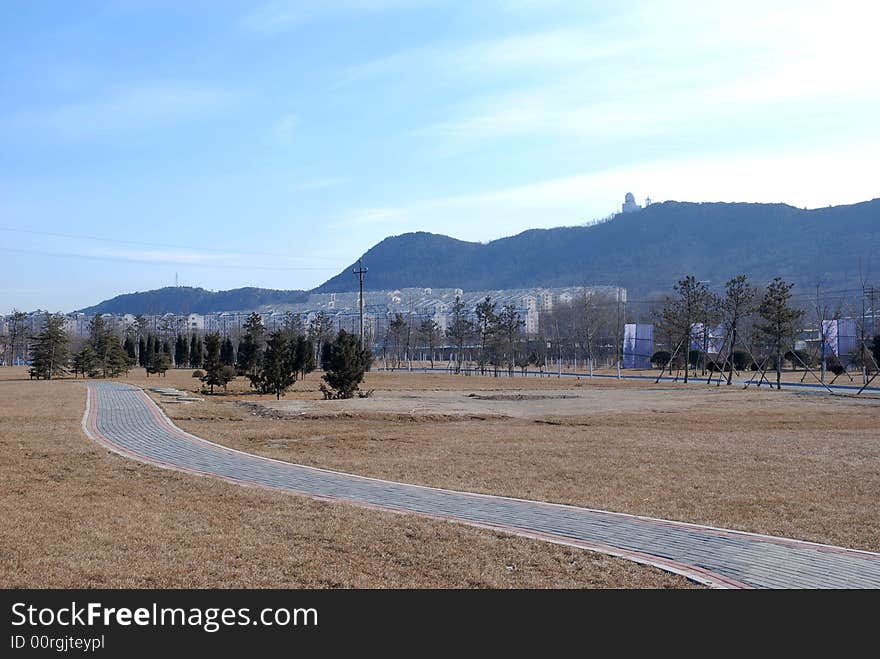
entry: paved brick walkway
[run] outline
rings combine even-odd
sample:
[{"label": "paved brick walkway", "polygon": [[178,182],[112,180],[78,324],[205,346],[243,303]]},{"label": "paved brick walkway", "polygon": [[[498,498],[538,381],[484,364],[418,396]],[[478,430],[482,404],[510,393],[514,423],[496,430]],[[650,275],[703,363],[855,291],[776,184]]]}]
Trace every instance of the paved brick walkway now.
[{"label": "paved brick walkway", "polygon": [[880,554],[727,530],[555,504],[452,491],[380,480],[277,461],[226,448],[188,434],[176,427],[140,389],[117,382],[88,383],[89,395],[83,427],[92,439],[127,457],[165,467],[224,479],[241,484],[267,487],[317,498],[444,519],[597,551],[660,567],[714,587],[817,588],[880,588]]}]

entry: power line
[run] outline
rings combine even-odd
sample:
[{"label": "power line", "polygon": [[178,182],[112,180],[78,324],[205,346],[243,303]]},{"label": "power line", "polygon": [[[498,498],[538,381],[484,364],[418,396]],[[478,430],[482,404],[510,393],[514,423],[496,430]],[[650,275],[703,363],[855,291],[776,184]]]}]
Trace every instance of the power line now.
[{"label": "power line", "polygon": [[119,244],[178,249],[193,249],[234,255],[269,256],[292,259],[301,259],[306,258],[318,260],[334,261],[338,260],[330,257],[315,256],[311,257],[297,257],[287,254],[271,252],[234,250],[201,246],[197,248],[187,245],[159,243],[93,236],[81,234],[75,234],[41,231],[0,226],[0,231],[82,240],[89,240]]},{"label": "power line", "polygon": [[117,262],[133,264],[164,265],[170,265],[214,269],[289,271],[337,271],[339,267],[327,266],[279,266],[190,263],[185,261],[136,259],[120,257],[52,252],[4,247],[0,247],[0,251],[56,258],[67,258],[85,260]]}]

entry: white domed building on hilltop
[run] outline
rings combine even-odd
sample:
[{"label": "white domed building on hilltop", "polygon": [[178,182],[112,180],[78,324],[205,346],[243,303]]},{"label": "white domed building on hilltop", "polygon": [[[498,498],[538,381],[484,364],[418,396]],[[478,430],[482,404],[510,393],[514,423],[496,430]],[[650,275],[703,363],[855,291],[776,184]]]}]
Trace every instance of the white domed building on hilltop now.
[{"label": "white domed building on hilltop", "polygon": [[622,206],[622,213],[629,213],[637,211],[642,208],[636,202],[633,193],[629,192],[626,193],[624,202]]}]

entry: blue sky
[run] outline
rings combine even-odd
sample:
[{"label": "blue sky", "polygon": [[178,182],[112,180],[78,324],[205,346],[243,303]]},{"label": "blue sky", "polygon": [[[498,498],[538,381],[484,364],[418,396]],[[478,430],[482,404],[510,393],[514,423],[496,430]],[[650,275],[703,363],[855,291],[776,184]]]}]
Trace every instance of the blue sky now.
[{"label": "blue sky", "polygon": [[384,237],[420,229],[481,242],[535,227],[583,224],[617,210],[626,191],[658,200],[787,202],[802,208],[856,202],[878,196],[880,85],[877,2],[619,2],[368,0],[247,2],[180,0],[4,1],[0,10],[0,313],[14,308],[72,310],[120,293],[181,283],[215,289],[252,285],[276,288],[309,288],[330,277]]}]

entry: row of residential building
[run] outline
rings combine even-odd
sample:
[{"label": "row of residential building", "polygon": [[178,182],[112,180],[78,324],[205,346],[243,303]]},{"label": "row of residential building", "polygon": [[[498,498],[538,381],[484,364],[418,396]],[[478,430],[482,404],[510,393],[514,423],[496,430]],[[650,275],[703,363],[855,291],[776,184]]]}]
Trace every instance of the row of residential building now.
[{"label": "row of residential building", "polygon": [[[426,288],[408,288],[390,291],[370,291],[364,293],[364,318],[366,334],[378,342],[397,313],[403,314],[411,323],[419,324],[424,319],[434,320],[444,332],[448,327],[454,301],[460,297],[472,320],[477,305],[488,296],[499,308],[513,304],[524,324],[524,333],[531,335],[538,334],[540,314],[553,309],[554,305],[569,304],[577,298],[588,294],[599,295],[622,302],[626,302],[626,289],[609,286],[592,287],[539,288],[475,291],[465,291],[459,288],[438,289]],[[306,302],[252,310],[203,314],[192,313],[184,315],[169,313],[142,317],[144,332],[167,335],[216,332],[230,336],[239,336],[243,325],[251,311],[257,311],[270,331],[283,327],[291,314],[298,315],[306,325],[320,312],[330,319],[334,331],[344,330],[356,333],[359,329],[359,301],[357,292],[312,294]],[[67,332],[75,337],[87,337],[93,316],[80,312],[65,314]],[[102,314],[106,324],[123,333],[137,327],[138,316],[127,314]],[[24,324],[27,332],[34,334],[40,331],[47,312],[39,310],[28,314]],[[0,334],[6,333],[10,317],[0,317]]]}]

